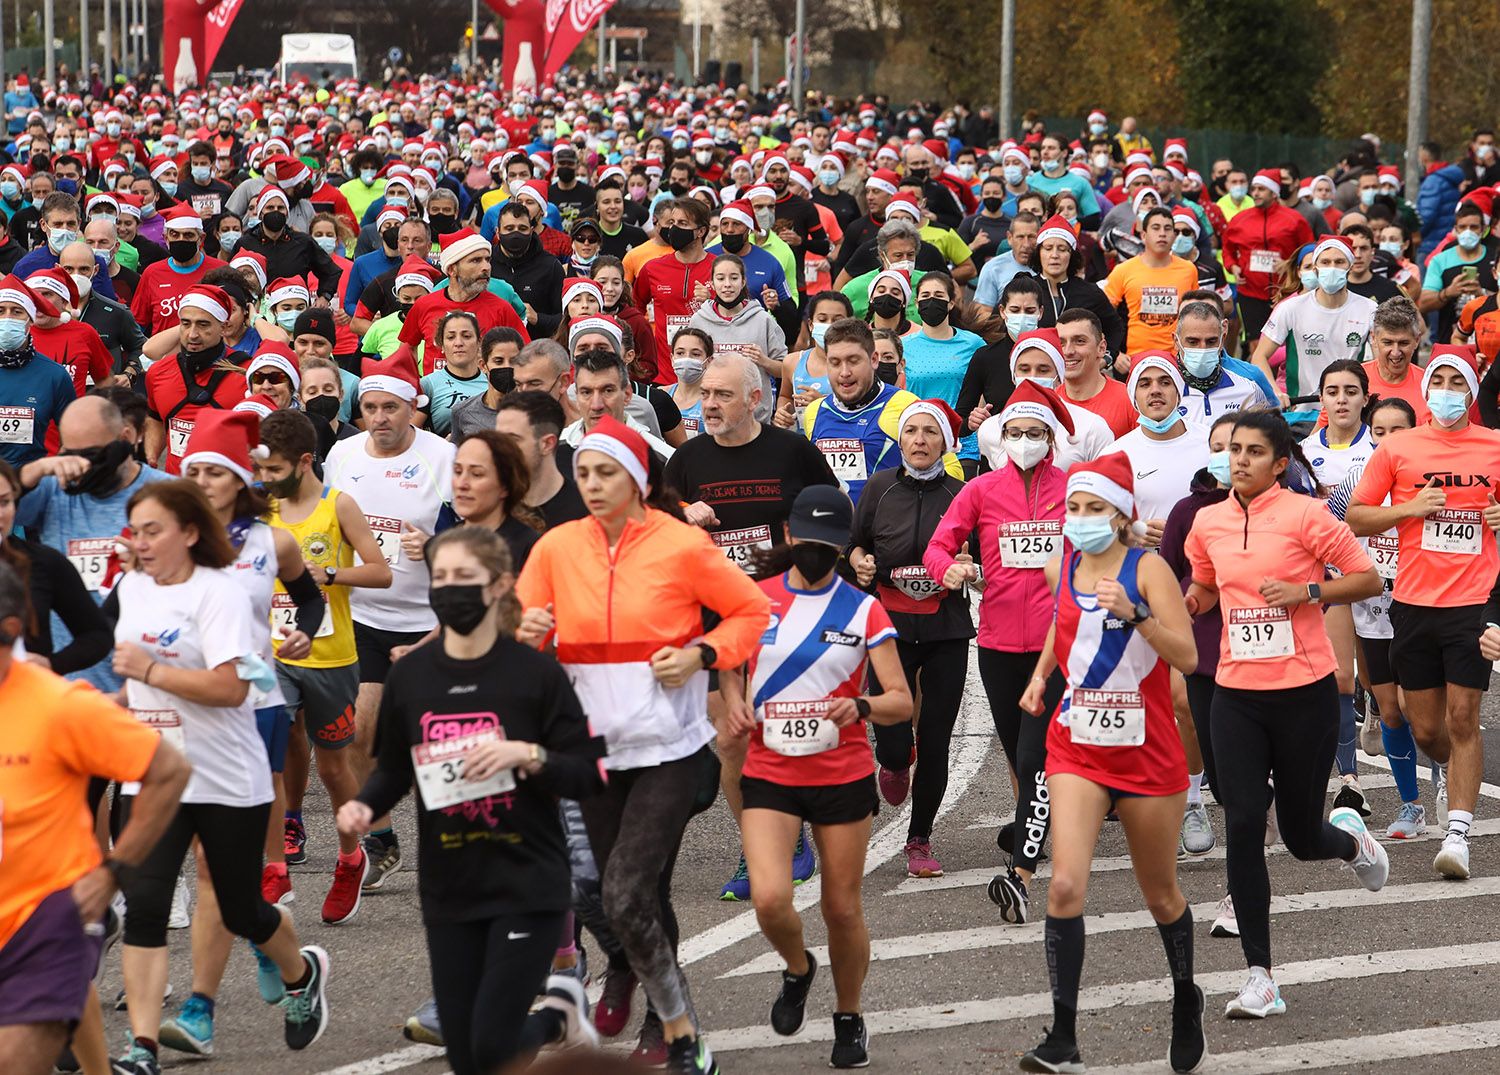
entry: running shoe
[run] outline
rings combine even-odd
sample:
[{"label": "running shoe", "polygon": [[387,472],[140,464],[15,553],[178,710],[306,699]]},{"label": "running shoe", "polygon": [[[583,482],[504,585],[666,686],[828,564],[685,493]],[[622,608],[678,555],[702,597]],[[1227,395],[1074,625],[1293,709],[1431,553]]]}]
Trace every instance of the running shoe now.
[{"label": "running shoe", "polygon": [[553,974],[548,977],[540,1008],[555,1010],[564,1018],[564,1029],[562,1038],[553,1044],[563,1050],[580,1048],[597,1049],[600,1042],[599,1036],[588,1017],[588,1000],[582,984],[576,979],[567,975]]},{"label": "running shoe", "polygon": [[908,864],[907,868],[908,876],[916,878],[934,878],[943,876],[943,867],[932,855],[930,841],[918,837],[908,841],[904,849]]},{"label": "running shoe", "polygon": [[388,846],[382,843],[376,836],[366,836],[363,843],[368,865],[362,885],[363,891],[375,891],[382,887],[389,876],[399,870],[402,862],[402,854],[399,844],[393,843]]},{"label": "running shoe", "polygon": [[286,990],[279,969],[274,961],[267,956],[254,944],[249,945],[257,964],[257,984],[259,993],[263,1001],[268,1004],[277,1004],[284,998]]},{"label": "running shoe", "polygon": [[675,1075],[719,1075],[720,1070],[713,1055],[706,1042],[700,1037],[693,1038],[681,1037],[669,1043],[667,1047],[668,1054],[666,1065],[667,1070]]},{"label": "running shoe", "polygon": [[406,1039],[414,1042],[442,1047],[445,1043],[440,1024],[435,999],[430,997],[406,1021],[403,1028],[403,1035]]},{"label": "running shoe", "polygon": [[739,902],[749,901],[750,896],[750,887],[746,862],[742,853],[734,874],[723,886],[718,897],[720,901]]},{"label": "running shoe", "polygon": [[294,902],[295,896],[288,872],[276,870],[272,864],[263,865],[261,880],[261,893],[266,902],[273,904],[289,905]]},{"label": "running shoe", "polygon": [[1371,710],[1366,716],[1360,727],[1359,736],[1359,746],[1367,756],[1375,757],[1384,756],[1383,736],[1381,731],[1382,725],[1372,698],[1370,702]]},{"label": "running shoe", "polygon": [[289,865],[299,865],[306,862],[306,833],[303,823],[297,819],[287,817],[284,821],[284,852],[285,862]]},{"label": "running shoe", "polygon": [[1087,1071],[1075,1042],[1056,1033],[1048,1026],[1044,1031],[1044,1039],[1039,1045],[1023,1055],[1019,1064],[1021,1070],[1026,1072],[1079,1075]]},{"label": "running shoe", "polygon": [[1469,862],[1469,843],[1466,837],[1450,831],[1445,837],[1441,848],[1434,860],[1433,866],[1438,875],[1447,879],[1458,880],[1465,880],[1470,877]]},{"label": "running shoe", "polygon": [[655,1011],[649,1009],[643,1018],[637,1044],[631,1055],[631,1060],[642,1065],[659,1068],[668,1062],[669,1052],[660,1018]]},{"label": "running shoe", "polygon": [[829,1062],[831,1068],[840,1069],[863,1068],[869,1066],[868,1044],[869,1034],[860,1013],[835,1013],[833,1017],[835,1039]]},{"label": "running shoe", "polygon": [[1216,838],[1205,806],[1201,802],[1187,806],[1180,833],[1180,845],[1183,853],[1192,856],[1200,856],[1208,854],[1216,845]]},{"label": "running shoe", "polygon": [[124,1055],[111,1061],[111,1075],[160,1075],[160,1067],[156,1056],[132,1039],[132,1045]]},{"label": "running shoe", "polygon": [[1203,1017],[1205,1009],[1205,996],[1202,988],[1194,984],[1192,997],[1181,1003],[1174,1001],[1172,1034],[1168,1059],[1173,1072],[1190,1073],[1198,1069],[1207,1053],[1207,1045],[1203,1025]]},{"label": "running shoe", "polygon": [[799,834],[799,839],[795,849],[792,865],[792,877],[794,886],[804,883],[814,875],[816,868],[816,858],[813,843],[804,824]]},{"label": "running shoe", "polygon": [[368,858],[365,849],[361,845],[359,861],[350,865],[340,861],[336,864],[332,883],[323,903],[321,915],[325,924],[334,925],[346,923],[355,917],[360,907],[362,894],[362,885],[367,869]]},{"label": "running shoe", "polygon": [[901,769],[888,769],[883,766],[877,766],[877,784],[881,796],[890,806],[897,807],[903,804],[909,794],[911,781],[911,770],[909,766]]},{"label": "running shoe", "polygon": [[1286,1006],[1275,983],[1264,968],[1252,967],[1246,984],[1237,996],[1227,1002],[1225,1012],[1227,1019],[1263,1019],[1273,1015],[1285,1014]]},{"label": "running shoe", "polygon": [[1273,846],[1280,838],[1278,821],[1274,804],[1267,808],[1264,846],[1268,848]]},{"label": "running shoe", "polygon": [[805,1008],[808,994],[817,972],[817,961],[811,952],[807,950],[808,969],[803,975],[797,975],[786,970],[782,970],[780,991],[771,1009],[770,1022],[773,1030],[780,1036],[793,1036],[801,1030],[805,1022]]},{"label": "running shoe", "polygon": [[187,880],[184,874],[179,873],[174,887],[169,916],[168,928],[174,930],[190,928],[192,900]]},{"label": "running shoe", "polygon": [[1439,825],[1446,827],[1448,820],[1448,794],[1447,765],[1434,763],[1432,767],[1433,773],[1435,808],[1435,814]]},{"label": "running shoe", "polygon": [[300,949],[312,973],[307,985],[300,989],[288,989],[281,1002],[284,1014],[286,1044],[292,1050],[302,1050],[316,1042],[326,1028],[328,1013],[325,991],[330,968],[327,954],[321,947],[309,945]]},{"label": "running shoe", "polygon": [[1356,776],[1343,776],[1342,781],[1342,786],[1335,797],[1333,804],[1333,809],[1347,808],[1356,811],[1362,819],[1370,817],[1372,813],[1367,798],[1364,794]]},{"label": "running shoe", "polygon": [[1219,938],[1239,937],[1240,933],[1232,898],[1227,893],[1220,901],[1217,908],[1216,916],[1211,926],[1210,935]]},{"label": "running shoe", "polygon": [[1363,821],[1355,810],[1343,807],[1333,809],[1329,817],[1330,823],[1348,833],[1355,839],[1357,850],[1355,857],[1348,863],[1368,891],[1375,892],[1384,887],[1389,873],[1389,863],[1386,851],[1368,831]]},{"label": "running shoe", "polygon": [[1396,818],[1385,832],[1388,839],[1412,839],[1424,836],[1427,830],[1425,822],[1425,808],[1417,802],[1402,803]]},{"label": "running shoe", "polygon": [[1002,920],[1014,924],[1023,924],[1028,920],[1029,897],[1026,885],[1016,873],[1013,867],[1009,867],[1005,873],[996,875],[991,879],[987,891],[990,898],[1000,909]]},{"label": "running shoe", "polygon": [[213,1054],[213,1016],[206,1001],[196,995],[191,995],[183,1002],[176,1017],[162,1022],[159,1029],[158,1042],[162,1045],[178,1051],[199,1055],[208,1056]]},{"label": "running shoe", "polygon": [[580,944],[576,948],[575,962],[572,966],[559,968],[555,967],[553,973],[563,975],[575,979],[586,988],[591,984],[591,978],[589,973],[587,949]]},{"label": "running shoe", "polygon": [[604,976],[602,991],[594,1010],[594,1025],[602,1036],[614,1037],[621,1033],[629,1023],[633,995],[637,982],[635,975],[628,969],[622,970],[610,967]]}]

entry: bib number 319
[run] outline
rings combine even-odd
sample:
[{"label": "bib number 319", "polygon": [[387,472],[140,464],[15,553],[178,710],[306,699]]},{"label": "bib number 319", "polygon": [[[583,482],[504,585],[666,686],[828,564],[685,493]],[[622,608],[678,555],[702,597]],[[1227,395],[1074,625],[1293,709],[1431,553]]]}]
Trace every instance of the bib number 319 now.
[{"label": "bib number 319", "polygon": [[1293,656],[1294,644],[1290,613],[1286,608],[1228,608],[1225,629],[1228,633],[1231,657],[1236,660],[1262,660]]}]

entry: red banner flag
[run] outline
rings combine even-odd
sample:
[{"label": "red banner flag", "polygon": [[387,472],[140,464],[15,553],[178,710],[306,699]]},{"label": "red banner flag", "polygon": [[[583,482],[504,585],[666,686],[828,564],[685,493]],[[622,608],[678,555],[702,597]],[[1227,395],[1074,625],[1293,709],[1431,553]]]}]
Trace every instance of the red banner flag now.
[{"label": "red banner flag", "polygon": [[548,0],[546,12],[546,44],[542,74],[543,78],[550,78],[565,64],[574,50],[613,5],[616,0]]}]

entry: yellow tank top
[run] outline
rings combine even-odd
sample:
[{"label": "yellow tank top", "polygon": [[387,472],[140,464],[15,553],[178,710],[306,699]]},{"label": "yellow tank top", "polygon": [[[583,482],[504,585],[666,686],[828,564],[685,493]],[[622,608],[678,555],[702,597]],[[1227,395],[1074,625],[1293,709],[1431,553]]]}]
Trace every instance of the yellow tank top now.
[{"label": "yellow tank top", "polygon": [[[289,532],[297,542],[305,560],[319,566],[344,568],[354,565],[354,550],[343,540],[335,509],[338,491],[325,487],[321,499],[306,519],[294,524],[281,519],[278,501],[273,499],[268,518],[270,523]],[[304,659],[284,662],[290,665],[312,668],[343,667],[354,663],[357,659],[347,586],[336,585],[323,591],[328,607],[322,624],[313,640],[310,655]],[[272,611],[274,645],[279,649],[281,627],[295,627],[296,609],[279,578],[274,585]]]}]

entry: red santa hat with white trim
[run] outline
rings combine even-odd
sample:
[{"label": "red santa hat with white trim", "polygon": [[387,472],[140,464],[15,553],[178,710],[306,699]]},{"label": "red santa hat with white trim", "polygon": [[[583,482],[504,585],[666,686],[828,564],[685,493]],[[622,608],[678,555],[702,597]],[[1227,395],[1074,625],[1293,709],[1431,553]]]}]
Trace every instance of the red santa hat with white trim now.
[{"label": "red santa hat with white trim", "polygon": [[408,256],[401,264],[393,281],[393,292],[398,292],[403,288],[410,285],[421,285],[427,292],[431,292],[442,275],[440,271],[418,255],[413,254]]},{"label": "red santa hat with white trim", "polygon": [[1019,357],[1029,350],[1039,350],[1053,362],[1058,378],[1062,376],[1064,368],[1060,337],[1056,329],[1050,327],[1034,329],[1020,334],[1012,348],[1009,361],[1013,381],[1017,379],[1016,369]]},{"label": "red santa hat with white trim", "polygon": [[290,208],[290,202],[288,196],[280,187],[273,185],[267,185],[258,194],[255,199],[255,211],[258,216],[264,217],[273,203],[280,202],[284,210]]},{"label": "red santa hat with white trim", "polygon": [[1156,368],[1161,369],[1168,373],[1179,394],[1179,402],[1185,390],[1183,375],[1171,353],[1161,350],[1146,350],[1134,355],[1127,383],[1127,390],[1133,405],[1138,382],[1148,368]]},{"label": "red santa hat with white trim", "polygon": [[182,202],[161,214],[165,229],[204,231],[204,225],[203,220],[190,204]]},{"label": "red santa hat with white trim", "polygon": [[951,406],[941,399],[920,399],[911,403],[901,412],[897,427],[899,431],[903,430],[910,419],[923,414],[929,415],[935,419],[944,440],[945,449],[948,453],[956,451],[962,434],[962,419]]},{"label": "red santa hat with white trim", "polygon": [[883,280],[895,282],[902,293],[903,301],[909,304],[912,296],[912,288],[909,274],[906,270],[892,269],[884,269],[871,279],[867,293],[867,297],[872,294],[875,286]]},{"label": "red santa hat with white trim", "polygon": [[899,191],[900,178],[894,170],[883,168],[878,168],[865,180],[865,188],[881,191],[894,197]]},{"label": "red santa hat with white trim", "polygon": [[1251,186],[1260,186],[1280,196],[1281,182],[1281,174],[1279,170],[1274,168],[1267,168],[1257,171],[1251,181]]},{"label": "red santa hat with white trim", "polygon": [[1055,214],[1044,222],[1037,236],[1037,245],[1050,239],[1059,239],[1063,241],[1071,248],[1076,249],[1077,241],[1077,235],[1073,225],[1059,214]]},{"label": "red santa hat with white trim", "polygon": [[1094,460],[1075,463],[1067,474],[1066,496],[1080,491],[1098,497],[1131,519],[1135,520],[1134,480],[1129,456],[1121,450],[1102,455]]},{"label": "red santa hat with white trim", "polygon": [[75,283],[66,271],[55,267],[34,272],[28,276],[26,282],[34,291],[50,293],[60,299],[63,306],[58,315],[61,321],[65,322],[71,319],[71,308],[79,305],[80,297]]},{"label": "red santa hat with white trim", "polygon": [[411,405],[422,407],[428,402],[427,397],[421,393],[419,380],[411,352],[404,350],[382,360],[365,359],[364,372],[360,382],[360,392],[364,394],[374,391],[386,392]]},{"label": "red santa hat with white trim", "polygon": [[[289,379],[294,395],[300,388],[300,372],[295,354],[284,344],[273,341],[264,341],[246,368],[246,381],[248,386],[257,372],[262,369],[271,369],[281,373]],[[255,394],[247,388],[247,397]]]},{"label": "red santa hat with white trim", "polygon": [[1051,429],[1056,440],[1073,440],[1075,428],[1071,414],[1062,400],[1055,392],[1031,380],[1023,380],[1016,388],[999,416],[1001,426],[1016,418],[1033,418],[1041,421]]},{"label": "red santa hat with white trim", "polygon": [[239,270],[249,267],[258,280],[261,290],[266,287],[268,276],[266,258],[257,252],[246,250],[239,250],[231,259],[229,263],[230,267]]},{"label": "red santa hat with white trim", "polygon": [[267,290],[266,297],[268,306],[273,306],[280,302],[293,299],[300,299],[304,302],[311,303],[311,297],[305,280],[297,277],[282,277],[272,282]]},{"label": "red santa hat with white trim", "polygon": [[254,482],[254,461],[269,457],[269,451],[259,441],[260,416],[251,410],[218,410],[206,408],[198,415],[188,439],[181,466],[183,472],[196,463],[217,465],[233,472],[248,485]]},{"label": "red santa hat with white trim", "polygon": [[571,300],[581,294],[592,294],[602,309],[604,304],[602,290],[596,281],[587,277],[572,277],[564,280],[562,284],[562,295],[561,304],[562,308],[565,312]]},{"label": "red santa hat with white trim", "polygon": [[568,344],[570,352],[582,336],[591,333],[604,334],[613,341],[616,354],[623,357],[623,331],[619,322],[613,317],[603,314],[598,314],[573,320],[569,325]]},{"label": "red santa hat with white trim", "polygon": [[192,286],[184,293],[179,302],[179,312],[184,309],[196,309],[206,313],[220,322],[228,322],[232,305],[229,295],[218,286],[199,283]]},{"label": "red santa hat with white trim", "polygon": [[1464,378],[1468,386],[1471,397],[1477,397],[1478,383],[1477,360],[1473,346],[1453,345],[1434,345],[1428,364],[1423,371],[1422,380],[1422,394],[1426,396],[1431,378],[1437,368],[1445,366],[1458,370]]},{"label": "red santa hat with white trim", "polygon": [[440,237],[439,263],[444,273],[450,273],[453,265],[471,254],[482,251],[488,254],[492,251],[491,243],[472,227],[465,228]]},{"label": "red santa hat with white trim", "polygon": [[645,441],[638,433],[606,413],[581,440],[573,454],[573,473],[576,481],[581,454],[588,451],[600,452],[620,464],[635,481],[642,497],[647,495],[649,488],[649,450]]}]

